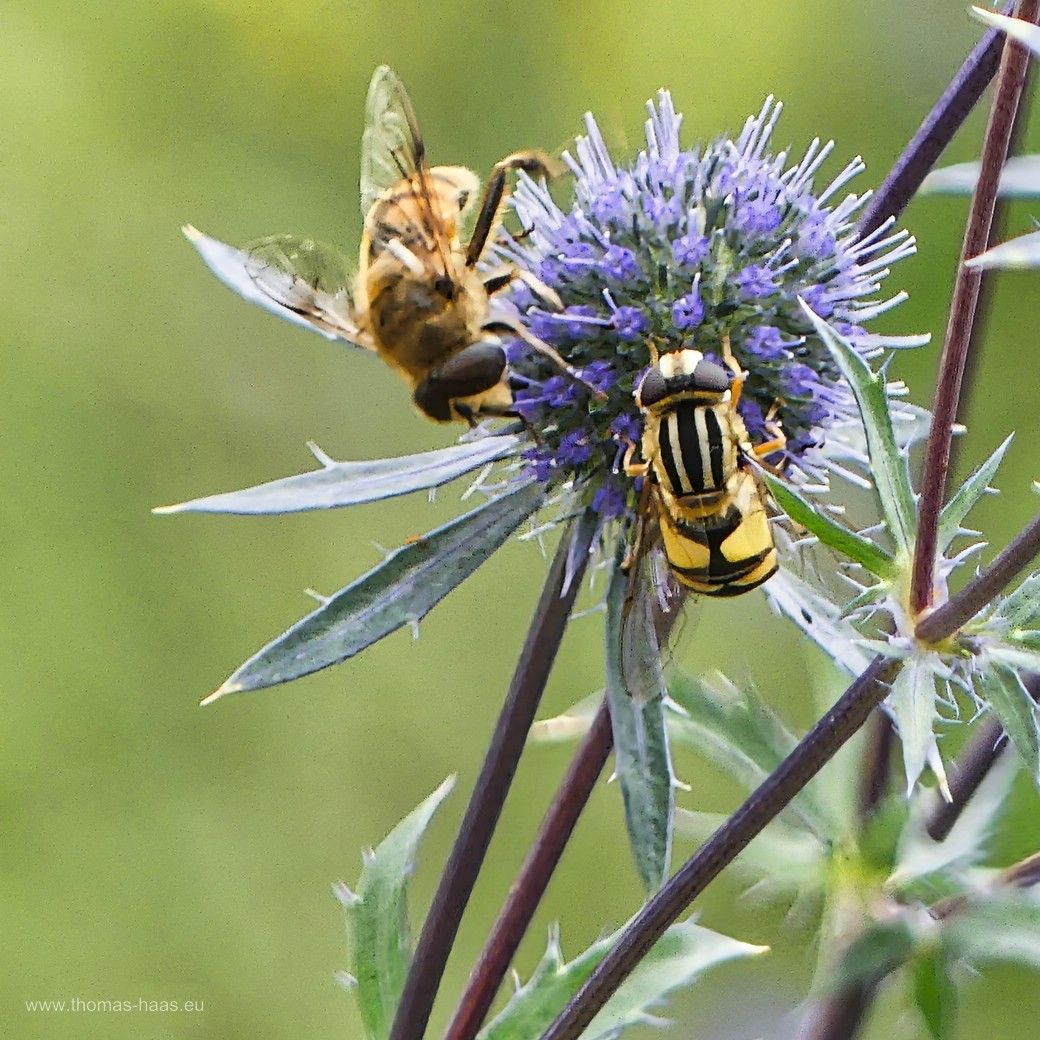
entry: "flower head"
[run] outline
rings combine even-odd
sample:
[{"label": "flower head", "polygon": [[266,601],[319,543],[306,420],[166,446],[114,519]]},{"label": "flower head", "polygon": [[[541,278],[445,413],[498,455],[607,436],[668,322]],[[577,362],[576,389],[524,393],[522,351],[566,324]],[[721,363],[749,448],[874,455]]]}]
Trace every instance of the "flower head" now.
[{"label": "flower head", "polygon": [[525,285],[511,300],[532,332],[555,347],[583,381],[561,375],[545,358],[528,353],[512,365],[525,387],[517,400],[522,415],[539,434],[536,473],[589,485],[617,516],[617,485],[618,444],[637,441],[642,422],[631,393],[656,352],[693,347],[719,358],[728,339],[738,363],[748,372],[741,409],[752,438],[765,435],[764,416],[774,414],[787,435],[789,462],[819,479],[828,470],[827,429],[856,418],[854,399],[800,306],[802,300],[846,335],[865,357],[905,342],[865,333],[862,325],[900,301],[903,293],[879,302],[877,292],[890,264],[914,252],[914,240],[905,232],[890,232],[891,222],[862,237],[852,221],[866,196],[838,196],[845,184],[865,167],[856,157],[820,192],[813,181],[833,146],[814,141],[799,160],[766,151],[782,107],[770,98],[736,138],[723,137],[705,146],[683,149],[679,139],[680,119],[666,90],[660,92],[646,123],[647,146],[628,166],[611,159],[593,117],[586,116],[587,136],[577,139],[575,154],[564,156],[575,178],[575,202],[563,211],[544,187],[523,176],[512,201],[526,233],[522,240],[506,240],[500,252],[556,291],[565,306],[558,314],[534,299]]}]

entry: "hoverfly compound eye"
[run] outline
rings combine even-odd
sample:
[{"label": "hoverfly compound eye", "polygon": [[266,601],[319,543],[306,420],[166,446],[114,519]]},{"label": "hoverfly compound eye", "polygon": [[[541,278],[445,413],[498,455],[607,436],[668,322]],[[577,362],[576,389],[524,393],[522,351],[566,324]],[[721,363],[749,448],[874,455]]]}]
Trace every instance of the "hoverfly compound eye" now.
[{"label": "hoverfly compound eye", "polygon": [[723,393],[730,388],[730,377],[725,369],[712,361],[702,359],[697,363],[693,373],[693,383],[696,389],[710,392]]},{"label": "hoverfly compound eye", "polygon": [[636,402],[638,407],[647,409],[667,397],[670,392],[668,381],[659,368],[655,366],[648,371],[638,386],[636,393]]}]

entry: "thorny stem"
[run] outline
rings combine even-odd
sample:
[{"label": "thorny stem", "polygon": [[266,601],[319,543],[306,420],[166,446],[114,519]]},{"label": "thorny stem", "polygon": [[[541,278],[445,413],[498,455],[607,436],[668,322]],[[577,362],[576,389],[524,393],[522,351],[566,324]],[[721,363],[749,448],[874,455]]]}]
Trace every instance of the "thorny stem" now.
[{"label": "thorny stem", "polygon": [[[956,417],[982,274],[964,266],[963,261],[984,252],[988,246],[1001,170],[1007,153],[1030,57],[1027,49],[1009,41],[1004,47],[982,153],[980,174],[973,196],[955,282],[922,474],[918,531],[909,601],[913,612],[919,615],[932,601],[939,514],[945,495],[953,425]],[[1018,17],[1036,23],[1040,0],[1020,0],[1015,10]]]},{"label": "thorny stem", "polygon": [[916,625],[915,634],[918,640],[927,643],[937,642],[969,621],[998,595],[1040,552],[1040,514],[1014,538],[986,569],[944,604],[933,611]]},{"label": "thorny stem", "polygon": [[868,745],[865,750],[859,791],[858,808],[861,823],[865,823],[873,816],[884,796],[888,778],[890,761],[895,738],[895,731],[890,716],[880,711],[873,719]]},{"label": "thorny stem", "polygon": [[[915,195],[921,184],[974,107],[996,73],[1003,47],[1003,33],[990,29],[974,48],[923,122],[870,202],[860,221],[859,229],[862,235],[872,231],[890,217],[899,215]],[[1014,4],[1005,5],[1004,14],[1010,14]]]},{"label": "thorny stem", "polygon": [[503,707],[456,841],[446,864],[413,957],[388,1040],[422,1040],[447,959],[506,798],[581,583],[595,529],[591,516],[587,512],[567,528],[556,551]]},{"label": "thorny stem", "polygon": [[[764,782],[646,904],[624,930],[615,945],[545,1033],[541,1040],[577,1040],[598,1012],[666,930],[684,912],[695,897],[773,820],[857,731],[889,692],[887,684],[896,663],[878,656]],[[949,617],[936,621],[935,639],[940,640],[953,634],[955,618]]]},{"label": "thorny stem", "polygon": [[445,1035],[445,1040],[472,1040],[479,1030],[493,1002],[495,996],[600,774],[613,746],[613,737],[608,706],[604,699],[545,816],[535,839],[470,976],[467,986]]},{"label": "thorny stem", "polygon": [[895,664],[879,655],[787,757],[700,849],[677,871],[630,922],[608,954],[546,1032],[541,1040],[577,1040],[598,1012],[671,924],[678,920],[695,897],[776,817],[848,740],[857,732],[869,715],[888,693],[886,682]]}]

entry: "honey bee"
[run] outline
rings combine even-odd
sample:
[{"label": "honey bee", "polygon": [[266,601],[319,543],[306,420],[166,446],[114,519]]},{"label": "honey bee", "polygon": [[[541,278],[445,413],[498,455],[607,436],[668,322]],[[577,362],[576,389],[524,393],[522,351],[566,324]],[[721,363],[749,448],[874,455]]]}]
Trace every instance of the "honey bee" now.
[{"label": "honey bee", "polygon": [[244,297],[295,323],[377,354],[405,380],[421,413],[438,422],[465,420],[472,425],[478,416],[510,414],[512,399],[502,335],[517,336],[578,380],[554,349],[529,332],[511,311],[497,303],[493,296],[519,278],[552,307],[561,307],[557,294],[529,274],[509,264],[486,272],[477,269],[501,223],[510,173],[517,170],[549,178],[561,171],[560,164],[539,150],[515,152],[495,165],[479,199],[472,234],[463,245],[460,225],[476,204],[481,181],[470,170],[456,166],[429,166],[414,109],[402,83],[390,68],[382,66],[375,70],[368,93],[361,159],[361,208],[364,220],[357,274],[351,278],[347,262],[334,247],[292,236],[271,236],[238,250],[187,227],[183,231],[215,274]]},{"label": "honey bee", "polygon": [[658,356],[633,392],[644,421],[639,463],[633,462],[634,444],[626,459],[626,473],[645,479],[640,501],[641,524],[649,520],[656,525],[672,577],[683,587],[706,596],[727,597],[743,594],[765,583],[778,569],[777,553],[767,514],[767,495],[754,467],[787,443],[777,424],[768,424],[773,440],[753,446],[737,409],[744,378],[725,340],[724,353],[729,371],[690,348]]}]

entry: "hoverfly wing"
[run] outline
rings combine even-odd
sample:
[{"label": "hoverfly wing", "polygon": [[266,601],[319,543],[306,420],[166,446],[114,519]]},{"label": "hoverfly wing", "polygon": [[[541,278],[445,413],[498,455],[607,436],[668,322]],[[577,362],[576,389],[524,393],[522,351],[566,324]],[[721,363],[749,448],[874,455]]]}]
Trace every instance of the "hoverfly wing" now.
[{"label": "hoverfly wing", "polygon": [[373,74],[366,101],[366,126],[362,139],[360,189],[361,213],[366,219],[373,206],[386,191],[422,170],[425,160],[423,143],[412,103],[398,76],[388,66],[379,66]]},{"label": "hoverfly wing", "polygon": [[212,272],[227,286],[249,301],[299,326],[317,331],[328,338],[342,340],[364,349],[373,349],[354,319],[350,291],[351,280],[346,261],[334,247],[288,235],[270,236],[240,249],[206,236],[189,225],[182,230]]},{"label": "hoverfly wing", "polygon": [[622,612],[621,653],[622,672],[628,692],[637,701],[643,703],[657,699],[665,693],[664,668],[661,643],[658,633],[662,608],[656,579],[657,573],[652,550],[641,553],[630,569],[628,587]]}]

